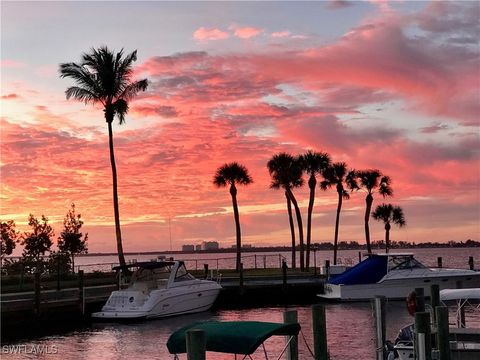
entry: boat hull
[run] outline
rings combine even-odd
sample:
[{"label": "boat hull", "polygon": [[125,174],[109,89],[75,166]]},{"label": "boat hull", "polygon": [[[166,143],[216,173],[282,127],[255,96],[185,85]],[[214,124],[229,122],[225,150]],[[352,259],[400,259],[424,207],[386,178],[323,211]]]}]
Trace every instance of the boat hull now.
[{"label": "boat hull", "polygon": [[124,300],[123,305],[116,302],[117,306],[110,306],[110,299],[115,298],[119,299],[123,297],[126,301],[131,296],[131,292],[125,292],[119,291],[112,293],[109,300],[100,312],[93,313],[92,317],[96,319],[105,319],[118,320],[123,319],[127,320],[136,319],[146,319],[166,317],[205,311],[211,308],[217,297],[221,288],[219,284],[214,284],[215,286],[204,287],[195,285],[185,287],[152,291],[142,306],[128,306]]},{"label": "boat hull", "polygon": [[480,287],[480,273],[470,275],[450,276],[422,277],[423,278],[405,278],[391,279],[377,283],[371,284],[345,285],[325,284],[325,289],[324,294],[319,294],[318,296],[325,299],[344,301],[365,301],[373,298],[376,296],[383,296],[389,299],[404,300],[410,292],[418,288],[424,288],[424,293],[426,297],[430,296],[430,286],[433,284],[438,284],[440,289],[456,288],[459,281],[461,282],[463,287],[468,288]]}]

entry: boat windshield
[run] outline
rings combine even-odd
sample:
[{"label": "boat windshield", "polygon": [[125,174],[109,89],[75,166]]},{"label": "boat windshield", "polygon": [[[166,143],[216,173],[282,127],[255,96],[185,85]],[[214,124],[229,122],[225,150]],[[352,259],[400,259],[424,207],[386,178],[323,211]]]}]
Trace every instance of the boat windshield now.
[{"label": "boat windshield", "polygon": [[389,271],[394,270],[405,270],[410,269],[425,268],[425,266],[421,263],[415,259],[414,260],[413,255],[393,255],[389,257],[388,267]]},{"label": "boat windshield", "polygon": [[178,268],[174,281],[176,282],[183,281],[191,280],[195,279],[194,276],[189,273],[188,272],[184,264],[181,264]]},{"label": "boat windshield", "polygon": [[132,275],[131,283],[138,282],[144,282],[153,281],[159,279],[168,279],[170,275],[171,269],[172,271],[172,266],[166,266],[162,267],[150,269],[146,268],[140,268]]}]

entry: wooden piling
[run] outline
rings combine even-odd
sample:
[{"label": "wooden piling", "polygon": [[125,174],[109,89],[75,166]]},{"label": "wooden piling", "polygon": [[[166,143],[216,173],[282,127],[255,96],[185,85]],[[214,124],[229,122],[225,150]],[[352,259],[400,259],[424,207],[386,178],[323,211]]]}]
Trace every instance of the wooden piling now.
[{"label": "wooden piling", "polygon": [[240,263],[239,266],[239,289],[241,294],[245,293],[244,292],[244,274],[243,263]]},{"label": "wooden piling", "polygon": [[437,330],[436,341],[437,339],[437,347],[439,351],[439,360],[451,360],[451,354],[449,340],[449,327],[448,308],[445,306],[436,306],[435,309],[436,324]]},{"label": "wooden piling", "polygon": [[[287,355],[287,360],[297,360],[299,359],[298,354],[298,336],[293,336],[287,348],[286,357]],[[286,310],[284,313],[284,323],[290,324],[294,323],[298,323],[298,318],[297,311],[295,310]],[[289,336],[285,338],[288,341],[290,337]]]},{"label": "wooden piling", "polygon": [[469,268],[470,270],[474,270],[474,260],[473,256],[470,256],[469,258],[468,265],[469,263]]},{"label": "wooden piling", "polygon": [[[466,327],[465,326],[466,321],[465,316],[465,309],[462,305],[457,313],[457,327],[462,328]],[[463,282],[462,280],[458,280],[457,282],[456,280],[456,288],[458,289],[462,289],[463,287]]]},{"label": "wooden piling", "polygon": [[36,316],[40,315],[40,309],[41,291],[40,274],[41,273],[37,271],[35,274],[34,283],[34,290],[35,294],[34,301],[35,308],[34,306]]},{"label": "wooden piling", "polygon": [[328,360],[329,356],[328,355],[327,340],[326,319],[325,306],[322,304],[316,304],[312,306],[312,320],[314,348],[314,356],[315,360]]},{"label": "wooden piling", "polygon": [[84,271],[82,270],[78,270],[79,284],[79,306],[82,313],[83,316],[85,313],[85,307],[84,288]]},{"label": "wooden piling", "polygon": [[282,263],[282,282],[283,290],[286,291],[287,289],[287,265],[285,260],[283,260]]},{"label": "wooden piling", "polygon": [[[415,332],[416,340],[418,340],[417,338],[418,334],[424,334],[425,350],[425,360],[432,360],[431,352],[432,348],[431,339],[430,316],[430,313],[425,311],[421,312],[415,312]],[[419,344],[420,341],[415,341],[415,352],[418,356],[419,352],[419,345],[423,347],[423,344]]]},{"label": "wooden piling", "polygon": [[437,257],[437,262],[438,268],[442,268],[443,264],[442,263],[442,257]]},{"label": "wooden piling", "polygon": [[325,271],[326,279],[328,280],[330,276],[330,260],[326,259],[328,260],[325,260]]},{"label": "wooden piling", "polygon": [[208,264],[204,264],[204,278],[207,279],[208,277],[208,271],[209,267]]},{"label": "wooden piling", "polygon": [[374,300],[375,313],[376,325],[376,344],[377,348],[376,353],[376,360],[384,360],[385,356],[386,328],[386,298],[383,296],[376,296]]},{"label": "wooden piling", "polygon": [[416,311],[420,312],[424,312],[425,310],[425,303],[424,288],[415,288],[416,298],[417,303],[416,310]]},{"label": "wooden piling", "polygon": [[[433,310],[438,306],[440,306],[440,294],[439,285],[437,284],[432,284],[430,287],[430,304]],[[435,325],[436,321],[436,313],[434,310],[432,314],[433,318],[433,322]]]},{"label": "wooden piling", "polygon": [[205,332],[200,329],[194,329],[186,332],[186,340],[187,360],[206,360],[206,343]]}]

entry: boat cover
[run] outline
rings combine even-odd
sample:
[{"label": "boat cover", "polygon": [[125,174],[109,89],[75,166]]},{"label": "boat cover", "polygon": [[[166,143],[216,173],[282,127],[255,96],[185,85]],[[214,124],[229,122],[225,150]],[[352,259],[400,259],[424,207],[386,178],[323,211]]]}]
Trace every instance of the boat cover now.
[{"label": "boat cover", "polygon": [[124,265],[125,266],[116,266],[111,269],[116,270],[122,270],[132,268],[136,268],[153,269],[160,268],[168,266],[172,266],[176,263],[173,261],[148,261],[144,262],[136,262]]},{"label": "boat cover", "polygon": [[440,291],[440,297],[441,301],[454,300],[480,299],[480,288],[467,288],[463,289],[445,289]]},{"label": "boat cover", "polygon": [[253,354],[255,351],[265,340],[274,335],[292,336],[298,334],[301,326],[297,323],[289,324],[252,321],[232,321],[228,322],[210,321],[205,322],[197,322],[183,327],[172,333],[168,340],[167,345],[168,350],[172,354],[186,353],[186,332],[195,329],[200,329],[205,332],[206,342],[206,350],[209,351],[247,355]]},{"label": "boat cover", "polygon": [[388,256],[378,256],[372,255],[367,258],[353,267],[338,275],[330,278],[329,283],[337,285],[343,284],[346,285],[369,284],[377,283],[380,280],[386,275],[387,271]]}]

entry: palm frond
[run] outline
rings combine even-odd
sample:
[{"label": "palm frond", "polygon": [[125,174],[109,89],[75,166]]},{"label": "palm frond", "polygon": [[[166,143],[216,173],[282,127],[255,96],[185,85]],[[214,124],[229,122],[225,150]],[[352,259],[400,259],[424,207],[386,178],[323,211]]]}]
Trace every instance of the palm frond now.
[{"label": "palm frond", "polygon": [[84,88],[73,86],[74,87],[69,87],[65,92],[67,100],[71,98],[73,98],[77,100],[82,101],[87,104],[88,103],[94,103],[101,100],[95,94]]}]

